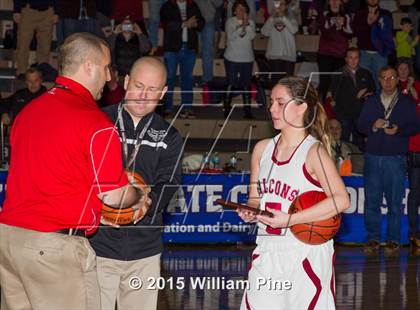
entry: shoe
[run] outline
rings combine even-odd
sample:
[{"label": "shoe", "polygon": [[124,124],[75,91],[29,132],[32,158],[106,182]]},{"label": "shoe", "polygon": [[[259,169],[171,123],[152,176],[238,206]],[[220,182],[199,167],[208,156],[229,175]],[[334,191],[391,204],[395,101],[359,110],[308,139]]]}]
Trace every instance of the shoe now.
[{"label": "shoe", "polygon": [[411,247],[420,248],[420,238],[414,237],[416,236],[412,236],[408,239],[410,240],[410,245]]},{"label": "shoe", "polygon": [[193,111],[189,110],[188,112],[187,110],[187,118],[190,119],[196,119],[197,117],[195,113]]},{"label": "shoe", "polygon": [[180,118],[187,118],[189,114],[189,111],[187,110],[182,110],[179,115]]},{"label": "shoe", "polygon": [[386,243],[384,252],[385,256],[398,256],[401,248],[400,244],[394,241],[387,241]]},{"label": "shoe", "polygon": [[365,246],[364,247],[364,253],[369,256],[376,256],[379,254],[379,250],[380,244],[377,240],[369,240]]}]

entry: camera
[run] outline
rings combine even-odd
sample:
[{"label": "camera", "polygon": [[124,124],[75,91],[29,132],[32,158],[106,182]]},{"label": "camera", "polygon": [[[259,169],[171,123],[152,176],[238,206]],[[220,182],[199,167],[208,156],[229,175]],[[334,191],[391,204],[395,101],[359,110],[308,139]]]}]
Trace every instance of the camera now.
[{"label": "camera", "polygon": [[133,24],[129,23],[131,24],[122,24],[122,31],[133,31]]}]

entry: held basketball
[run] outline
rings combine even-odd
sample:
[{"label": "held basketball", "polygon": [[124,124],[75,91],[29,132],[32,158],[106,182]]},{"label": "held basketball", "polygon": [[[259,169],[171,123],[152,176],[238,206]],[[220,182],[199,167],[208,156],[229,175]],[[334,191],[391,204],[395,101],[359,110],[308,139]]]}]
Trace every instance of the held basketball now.
[{"label": "held basketball", "polygon": [[[130,225],[133,221],[134,212],[138,210],[131,207],[127,208],[113,208],[105,204],[102,205],[101,215],[105,220],[111,223],[119,225]],[[150,191],[150,187],[146,184],[143,178],[138,174],[134,172],[127,172],[127,173],[134,177],[135,180],[138,184],[144,195],[148,195]]]},{"label": "held basketball", "polygon": [[[299,224],[294,225],[290,228],[296,238],[305,243],[313,245],[316,245],[324,243],[333,238],[338,231],[341,223],[341,215],[339,214],[325,220]],[[327,198],[326,194],[324,192],[314,191],[308,191],[298,196],[290,207],[288,213],[291,214],[299,212],[310,207]]]}]

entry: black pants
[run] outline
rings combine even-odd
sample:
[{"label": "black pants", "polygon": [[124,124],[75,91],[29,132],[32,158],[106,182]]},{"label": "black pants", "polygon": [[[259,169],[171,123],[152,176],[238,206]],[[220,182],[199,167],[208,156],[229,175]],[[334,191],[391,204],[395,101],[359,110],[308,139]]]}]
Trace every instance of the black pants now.
[{"label": "black pants", "polygon": [[276,60],[269,60],[270,68],[270,72],[272,72],[271,77],[271,82],[273,86],[283,77],[293,75],[294,71],[295,62],[288,61],[284,60],[280,60],[278,59]]},{"label": "black pants", "polygon": [[329,88],[332,79],[335,76],[327,73],[338,71],[337,70],[344,66],[345,62],[343,58],[337,58],[333,56],[318,54],[318,66],[320,74],[319,77],[319,94],[321,100],[323,103]]},{"label": "black pants", "polygon": [[420,152],[409,152],[407,157],[408,161],[408,172],[409,188],[410,190],[408,196],[407,208],[409,225],[409,236],[415,236],[420,239],[420,232],[418,226],[418,216],[419,218],[418,212],[420,204]]}]

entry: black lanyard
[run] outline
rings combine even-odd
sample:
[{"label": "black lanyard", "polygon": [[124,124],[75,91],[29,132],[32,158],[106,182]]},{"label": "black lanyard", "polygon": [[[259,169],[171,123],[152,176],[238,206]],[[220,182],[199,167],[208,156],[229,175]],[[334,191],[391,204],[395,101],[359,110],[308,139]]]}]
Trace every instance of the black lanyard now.
[{"label": "black lanyard", "polygon": [[140,146],[144,136],[152,121],[154,117],[153,113],[147,123],[141,131],[137,134],[134,145],[134,149],[129,156],[127,140],[122,112],[123,108],[123,102],[121,102],[118,108],[118,121],[122,142],[123,150],[123,154],[126,165],[126,169],[131,169],[131,166],[134,162]]}]

